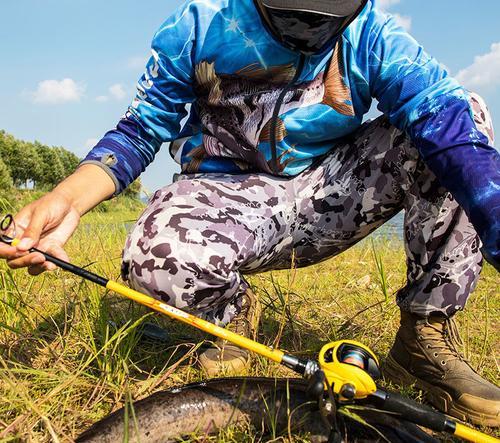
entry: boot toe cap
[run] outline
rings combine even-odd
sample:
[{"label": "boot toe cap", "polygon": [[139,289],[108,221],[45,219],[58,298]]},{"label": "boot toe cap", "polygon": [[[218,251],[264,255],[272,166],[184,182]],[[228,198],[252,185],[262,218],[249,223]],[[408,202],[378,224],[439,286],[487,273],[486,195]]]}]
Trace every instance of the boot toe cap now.
[{"label": "boot toe cap", "polygon": [[500,401],[487,399],[464,393],[458,399],[455,404],[456,408],[463,411],[469,419],[478,424],[493,427],[500,427]]},{"label": "boot toe cap", "polygon": [[218,348],[211,348],[203,352],[199,357],[199,363],[202,370],[210,377],[214,377],[220,375],[227,375],[225,376],[241,374],[246,371],[249,365],[249,356],[247,352],[237,349],[226,349],[222,350]]}]

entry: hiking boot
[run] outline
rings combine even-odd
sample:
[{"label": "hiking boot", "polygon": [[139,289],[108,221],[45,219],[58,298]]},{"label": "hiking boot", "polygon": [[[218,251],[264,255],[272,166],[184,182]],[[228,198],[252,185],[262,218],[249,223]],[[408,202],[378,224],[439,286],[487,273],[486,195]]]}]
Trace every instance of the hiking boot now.
[{"label": "hiking boot", "polygon": [[396,339],[387,359],[384,371],[385,377],[399,385],[414,385],[425,392],[428,399],[436,408],[458,419],[485,426],[496,427],[500,426],[500,388],[480,377],[460,354],[458,348],[462,344],[455,321],[438,315],[424,318],[402,311],[401,324],[396,336]]},{"label": "hiking boot", "polygon": [[[240,348],[233,344],[221,339],[217,339],[212,347],[203,352],[199,357],[200,366],[206,372],[209,377],[213,377],[219,374],[226,375],[226,376],[240,374],[249,368],[250,362],[250,352]],[[227,327],[231,331],[249,338],[255,340],[257,335],[258,325],[260,318],[261,308],[256,296],[249,288],[243,295],[242,308],[240,312]]]}]

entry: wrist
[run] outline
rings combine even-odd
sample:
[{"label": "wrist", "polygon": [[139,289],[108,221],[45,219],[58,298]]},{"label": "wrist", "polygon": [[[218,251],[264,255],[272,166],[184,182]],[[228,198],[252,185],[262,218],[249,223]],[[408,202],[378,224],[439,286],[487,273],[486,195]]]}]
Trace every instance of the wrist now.
[{"label": "wrist", "polygon": [[64,182],[61,183],[49,193],[58,200],[63,202],[66,206],[78,212],[80,216],[83,215],[82,210],[79,206],[78,202],[79,196],[74,194],[71,189],[66,186],[64,186]]},{"label": "wrist", "polygon": [[61,197],[82,216],[103,201],[108,199],[115,193],[115,185],[108,175],[100,168],[94,165],[82,165],[76,171],[57,186],[52,192]]}]

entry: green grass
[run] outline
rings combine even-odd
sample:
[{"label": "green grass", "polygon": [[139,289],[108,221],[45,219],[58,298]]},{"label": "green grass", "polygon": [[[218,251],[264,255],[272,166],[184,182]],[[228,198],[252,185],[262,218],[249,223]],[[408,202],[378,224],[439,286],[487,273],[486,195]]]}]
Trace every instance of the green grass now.
[{"label": "green grass", "polygon": [[[206,335],[171,321],[61,271],[33,278],[24,271],[10,271],[2,261],[0,265],[0,441],[70,441],[92,423],[135,399],[143,398],[156,391],[204,378],[196,366],[196,349]],[[404,252],[399,242],[385,239],[363,242],[335,259],[304,269],[266,273],[251,277],[250,281],[263,302],[264,310],[260,339],[264,343],[281,347],[301,356],[315,356],[325,342],[346,338],[358,340],[368,345],[382,358],[390,348],[398,323],[398,309],[392,296],[405,280]],[[118,212],[111,205],[84,218],[81,226],[68,245],[68,251],[73,262],[113,279],[119,279],[120,256],[126,233],[126,223],[138,217],[138,208],[123,201]],[[465,312],[458,316],[465,344],[465,352],[475,368],[485,377],[498,383],[499,305],[499,277],[491,267],[486,266],[480,283]],[[171,340],[161,345],[139,342],[138,328],[146,319],[168,329]],[[287,371],[261,358],[256,358],[251,375],[272,376],[290,375]],[[253,436],[230,429],[221,433],[216,440],[221,442],[254,441]],[[419,398],[420,393],[407,390],[409,394]],[[9,209],[6,201],[0,204]]]}]

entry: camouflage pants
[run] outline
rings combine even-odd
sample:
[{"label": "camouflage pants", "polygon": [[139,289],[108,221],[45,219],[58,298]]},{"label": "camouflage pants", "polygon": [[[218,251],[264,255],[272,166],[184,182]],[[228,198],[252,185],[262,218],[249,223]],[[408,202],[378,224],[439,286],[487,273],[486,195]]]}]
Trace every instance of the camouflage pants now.
[{"label": "camouflage pants", "polygon": [[416,149],[404,134],[392,127],[383,117],[366,124],[343,144],[338,146],[320,163],[292,179],[283,179],[264,174],[229,175],[219,174],[188,175],[156,192],[128,238],[123,257],[123,276],[135,288],[219,324],[226,324],[239,312],[242,292],[248,287],[242,275],[274,269],[290,268],[293,256],[294,263],[300,267],[316,263],[339,254],[365,237],[404,208],[405,212],[404,233],[408,269],[406,286],[399,291],[397,298],[401,308],[423,315],[439,311],[449,316],[462,309],[480,274],[482,260],[479,239],[463,210],[422,162]]}]

